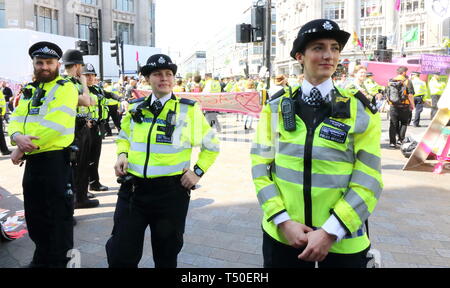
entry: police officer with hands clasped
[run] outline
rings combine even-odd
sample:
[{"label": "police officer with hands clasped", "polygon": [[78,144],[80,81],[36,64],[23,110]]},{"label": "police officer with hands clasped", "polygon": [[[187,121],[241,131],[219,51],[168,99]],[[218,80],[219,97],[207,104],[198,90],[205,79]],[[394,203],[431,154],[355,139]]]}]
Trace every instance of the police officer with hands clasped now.
[{"label": "police officer with hands clasped", "polygon": [[304,80],[301,87],[284,89],[263,108],[251,154],[253,179],[257,193],[257,197],[264,213],[262,224],[263,230],[263,255],[265,267],[314,267],[317,261],[319,267],[366,267],[368,250],[370,246],[365,223],[374,209],[382,189],[380,150],[380,117],[375,106],[360,92],[341,89],[335,86],[331,78],[336,69],[340,54],[351,35],[341,29],[333,20],[317,19],[307,23],[301,28],[293,45],[291,56],[304,67]]},{"label": "police officer with hands clasped", "polygon": [[36,246],[30,267],[65,267],[68,261],[67,252],[73,248],[73,193],[70,185],[71,179],[70,157],[68,148],[74,140],[74,133],[76,108],[80,98],[86,100],[79,93],[74,84],[59,75],[60,64],[58,60],[62,57],[62,51],[56,44],[48,42],[39,42],[29,47],[29,54],[33,62],[35,81],[27,85],[23,89],[19,104],[12,114],[10,124],[8,128],[12,144],[18,147],[11,155],[11,160],[16,165],[26,161],[23,179],[24,207],[29,236]]},{"label": "police officer with hands clasped", "polygon": [[[175,97],[172,92],[177,67],[167,55],[157,54],[149,58],[140,71],[153,88],[152,94],[131,104],[129,110],[122,120],[121,129],[117,141],[117,148],[118,159],[114,167],[116,175],[120,177],[118,181],[122,182],[119,192],[114,217],[114,226],[111,237],[106,244],[109,267],[137,267],[142,255],[145,229],[150,225],[153,256],[155,267],[176,267],[178,254],[183,247],[183,236],[190,197],[190,191],[214,162],[219,152],[219,142],[204,116],[198,104],[194,101]],[[193,146],[200,146],[201,150],[193,170],[190,169],[191,151]]]}]

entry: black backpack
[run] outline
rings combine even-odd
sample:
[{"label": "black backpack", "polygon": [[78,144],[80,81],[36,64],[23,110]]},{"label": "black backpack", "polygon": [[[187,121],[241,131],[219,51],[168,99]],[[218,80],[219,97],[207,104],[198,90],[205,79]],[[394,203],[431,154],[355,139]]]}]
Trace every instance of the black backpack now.
[{"label": "black backpack", "polygon": [[386,88],[386,94],[387,98],[392,104],[393,105],[402,105],[407,98],[406,86],[404,85],[404,81],[400,80],[395,80],[391,79],[390,81],[389,79],[388,85]]}]

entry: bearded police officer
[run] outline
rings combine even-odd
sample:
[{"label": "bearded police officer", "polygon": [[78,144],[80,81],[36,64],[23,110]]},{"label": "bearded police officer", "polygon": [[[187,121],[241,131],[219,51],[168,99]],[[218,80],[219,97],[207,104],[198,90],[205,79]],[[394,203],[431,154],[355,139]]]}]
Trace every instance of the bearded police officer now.
[{"label": "bearded police officer", "polygon": [[76,87],[70,82],[59,76],[60,59],[62,55],[61,49],[55,44],[48,42],[38,42],[30,47],[29,54],[33,61],[35,82],[29,84],[24,87],[22,96],[17,107],[12,114],[9,130],[12,144],[19,147],[10,155],[14,164],[21,163],[25,154],[26,164],[23,179],[24,201],[25,215],[29,234],[36,247],[30,267],[65,267],[67,260],[67,253],[73,246],[73,197],[70,185],[70,168],[69,155],[67,147],[73,142],[76,110],[78,99],[78,92]]},{"label": "bearded police officer", "polygon": [[[139,102],[131,105],[129,111],[124,117],[121,123],[121,129],[117,141],[119,155],[115,168],[116,175],[123,177],[115,212],[112,236],[107,243],[106,248],[110,267],[137,267],[142,255],[144,232],[150,224],[153,256],[155,267],[176,267],[178,254],[183,246],[183,236],[190,195],[190,191],[214,162],[219,152],[219,142],[195,101],[175,97],[172,91],[177,67],[167,55],[157,54],[149,58],[146,65],[140,71],[153,88],[152,94]],[[201,150],[192,172],[191,167],[191,150],[193,146],[200,146]]]},{"label": "bearded police officer", "polygon": [[269,102],[262,111],[251,154],[253,179],[259,202],[264,212],[263,222],[263,254],[265,267],[314,267],[317,261],[319,267],[363,267],[370,244],[364,223],[373,211],[382,188],[380,157],[380,118],[376,108],[360,93],[353,94],[349,91],[335,87],[331,77],[336,69],[340,54],[350,35],[331,20],[319,19],[307,23],[301,28],[290,55],[304,67],[304,80],[302,86],[291,90],[287,87],[282,96]]}]

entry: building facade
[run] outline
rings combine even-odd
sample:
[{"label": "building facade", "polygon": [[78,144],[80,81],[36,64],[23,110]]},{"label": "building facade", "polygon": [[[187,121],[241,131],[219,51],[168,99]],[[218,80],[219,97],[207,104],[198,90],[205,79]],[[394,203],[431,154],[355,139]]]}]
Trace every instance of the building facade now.
[{"label": "building facade", "polygon": [[188,57],[183,61],[182,62],[180,66],[179,76],[184,77],[189,74],[193,76],[196,75],[204,75],[206,72],[206,51],[195,51],[193,54]]},{"label": "building facade", "polygon": [[[263,42],[239,43],[236,42],[236,26],[231,27],[225,27],[215,35],[215,38],[209,44],[206,50],[207,58],[206,68],[207,72],[212,73],[217,77],[244,76],[257,76],[262,68],[265,51]],[[277,46],[276,29],[276,11],[272,8],[271,39],[271,58],[272,64],[275,59]],[[248,7],[242,14],[239,20],[236,24],[244,23],[251,24],[251,7]]]},{"label": "building facade", "polygon": [[[398,11],[394,6],[396,1],[390,0],[305,0],[277,0],[276,4],[277,16],[277,33],[278,43],[274,70],[279,74],[301,74],[301,66],[289,55],[293,43],[302,25],[313,19],[322,18],[332,19],[338,23],[341,28],[352,34],[346,47],[342,53],[342,59],[346,58],[352,60],[367,60],[372,58],[377,47],[378,36],[387,36],[387,49],[393,49],[393,56],[408,56],[426,53],[437,54],[447,54],[447,49],[442,46],[444,39],[449,33],[449,19],[442,22],[433,21],[427,12],[425,0],[402,0]],[[361,46],[357,44],[356,36],[360,40]]]},{"label": "building facade", "polygon": [[104,41],[121,34],[125,44],[155,47],[155,5],[154,0],[0,0],[0,28],[13,28],[26,29],[58,35],[84,39],[88,38],[89,24],[98,22],[98,9],[101,9],[103,32],[102,34]]}]

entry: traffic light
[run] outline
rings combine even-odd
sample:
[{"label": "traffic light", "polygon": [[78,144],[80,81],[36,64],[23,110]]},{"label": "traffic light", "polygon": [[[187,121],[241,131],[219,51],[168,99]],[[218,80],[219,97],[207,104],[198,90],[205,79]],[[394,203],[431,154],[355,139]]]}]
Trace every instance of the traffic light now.
[{"label": "traffic light", "polygon": [[252,8],[251,13],[251,24],[254,29],[253,42],[263,42],[265,37],[264,38],[265,32],[265,20],[266,8],[263,6],[256,6]]},{"label": "traffic light", "polygon": [[92,27],[93,26],[89,27],[89,46],[88,44],[89,55],[98,55],[99,50],[98,35],[98,28]]},{"label": "traffic light", "polygon": [[76,42],[76,48],[77,46],[78,50],[80,50],[83,55],[89,55],[89,46],[88,41],[80,40]]},{"label": "traffic light", "polygon": [[115,38],[111,38],[110,40],[111,46],[111,57],[116,58],[116,61],[117,65],[120,65],[119,56],[119,37],[116,36]]},{"label": "traffic light", "polygon": [[250,24],[239,24],[237,25],[236,26],[236,42],[239,43],[247,43],[251,42],[252,38],[252,25]]}]

